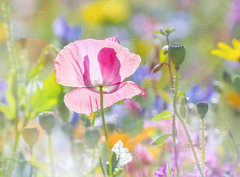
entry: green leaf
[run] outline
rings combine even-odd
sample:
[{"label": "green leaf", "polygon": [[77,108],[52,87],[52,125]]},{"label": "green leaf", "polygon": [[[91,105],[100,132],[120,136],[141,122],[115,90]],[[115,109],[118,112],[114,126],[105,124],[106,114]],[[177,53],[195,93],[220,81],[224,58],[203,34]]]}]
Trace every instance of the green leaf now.
[{"label": "green leaf", "polygon": [[171,112],[167,110],[166,110],[162,112],[157,115],[153,118],[151,119],[154,121],[169,120],[171,120],[173,116]]},{"label": "green leaf", "polygon": [[9,119],[14,119],[16,111],[16,101],[18,98],[18,90],[16,89],[17,87],[17,83],[16,72],[14,71],[10,73],[9,76],[8,82],[9,88],[6,92],[7,99],[8,103],[8,107],[7,105],[0,105],[0,111],[6,115]]},{"label": "green leaf", "polygon": [[155,143],[159,145],[163,144],[171,135],[172,134],[165,134],[160,136],[159,136],[154,139],[152,143]]},{"label": "green leaf", "polygon": [[4,105],[0,105],[0,112],[1,112],[6,115],[9,119],[13,119],[15,115],[15,111],[11,110],[8,106]]},{"label": "green leaf", "polygon": [[27,81],[29,81],[37,75],[42,71],[46,62],[47,58],[46,56],[47,52],[49,52],[50,49],[54,51],[55,51],[56,55],[58,51],[57,50],[53,45],[49,44],[50,45],[46,45],[43,49],[40,56],[39,61],[39,63],[31,69],[32,70],[28,73],[27,77]]},{"label": "green leaf", "polygon": [[43,89],[38,88],[34,95],[33,94],[32,100],[33,112],[36,114],[41,112],[50,110],[50,109],[58,103],[58,99],[63,90],[62,86],[56,83],[55,80],[55,76],[53,71],[52,75],[45,80],[44,81],[43,85]]}]

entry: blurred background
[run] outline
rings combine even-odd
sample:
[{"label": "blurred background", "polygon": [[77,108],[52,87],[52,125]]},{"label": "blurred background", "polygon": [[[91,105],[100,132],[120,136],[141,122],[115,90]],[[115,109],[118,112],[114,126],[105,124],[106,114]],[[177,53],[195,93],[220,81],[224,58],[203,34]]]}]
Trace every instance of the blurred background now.
[{"label": "blurred background", "polygon": [[[233,85],[232,80],[236,74],[240,74],[240,63],[211,55],[211,50],[216,49],[218,42],[223,42],[231,46],[232,39],[240,39],[240,0],[91,0],[8,0],[11,26],[16,61],[14,65],[8,53],[7,42],[8,35],[4,27],[5,19],[2,7],[0,14],[0,103],[11,107],[8,92],[15,89],[9,83],[15,84],[11,79],[13,64],[18,73],[18,87],[17,91],[19,98],[19,118],[17,122],[1,113],[1,153],[7,155],[11,154],[14,136],[13,125],[36,126],[40,131],[40,137],[35,152],[36,160],[47,163],[47,140],[46,135],[39,125],[37,114],[43,111],[54,111],[57,121],[53,134],[53,144],[55,156],[56,170],[60,176],[74,176],[74,162],[79,176],[101,176],[96,157],[91,155],[96,151],[86,147],[88,143],[85,132],[90,126],[91,116],[81,115],[68,111],[63,102],[63,96],[69,89],[56,86],[51,81],[51,76],[57,51],[72,41],[90,38],[99,39],[116,36],[122,45],[141,56],[142,64],[130,79],[137,83],[147,92],[147,97],[143,100],[139,95],[132,100],[123,101],[106,110],[106,118],[109,126],[112,145],[120,139],[131,152],[134,159],[125,169],[123,176],[144,177],[154,176],[154,171],[162,166],[166,161],[171,168],[172,163],[171,138],[161,145],[151,143],[154,138],[155,134],[167,133],[171,132],[171,123],[167,121],[157,123],[150,121],[155,115],[166,109],[172,111],[172,98],[169,75],[167,67],[156,73],[151,72],[154,66],[160,63],[162,47],[167,44],[166,38],[154,31],[170,27],[176,30],[170,37],[170,43],[184,43],[187,49],[187,55],[180,71],[180,92],[183,98],[179,102],[179,106],[186,111],[186,120],[189,124],[196,148],[200,148],[200,121],[195,104],[201,100],[210,103],[210,110],[206,118],[206,130],[207,134],[206,143],[207,163],[209,170],[209,176],[239,176],[239,168],[240,158],[239,153],[240,98],[239,90]],[[191,166],[193,161],[184,133],[180,126],[179,133],[181,146],[182,174],[186,172],[194,172],[195,168]],[[27,146],[20,137],[20,144],[18,148],[19,158],[28,160],[29,156]],[[29,165],[23,166],[18,165],[15,169],[15,176],[28,176]],[[95,127],[101,127],[101,120],[97,112]],[[46,172],[36,165],[42,176]],[[72,154],[77,153],[76,159],[72,162]],[[93,175],[91,169],[96,169]]]}]

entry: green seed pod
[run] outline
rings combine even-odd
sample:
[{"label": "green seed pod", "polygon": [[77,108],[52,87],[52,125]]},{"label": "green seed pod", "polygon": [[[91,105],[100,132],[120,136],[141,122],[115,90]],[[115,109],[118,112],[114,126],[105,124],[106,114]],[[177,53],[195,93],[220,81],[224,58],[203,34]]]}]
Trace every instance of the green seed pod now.
[{"label": "green seed pod", "polygon": [[53,112],[45,111],[47,112],[40,113],[39,116],[39,122],[41,126],[47,133],[47,134],[51,134],[53,127],[54,129],[55,121],[54,114]]},{"label": "green seed pod", "polygon": [[232,82],[234,86],[237,90],[239,93],[240,91],[240,75],[235,75]]},{"label": "green seed pod", "polygon": [[69,123],[65,123],[61,128],[62,130],[67,136],[72,137],[73,137],[74,130],[73,126]]},{"label": "green seed pod", "polygon": [[200,102],[201,103],[197,103],[197,110],[201,117],[202,118],[204,118],[206,114],[208,111],[208,103]]},{"label": "green seed pod", "polygon": [[88,146],[94,148],[97,144],[99,140],[101,135],[101,131],[97,128],[93,127],[90,127],[86,129],[84,133],[85,135],[85,139]]},{"label": "green seed pod", "polygon": [[182,44],[171,44],[168,49],[170,59],[171,59],[175,66],[175,69],[178,70],[179,70],[180,65],[181,65],[184,60],[186,53],[186,49],[184,45]]},{"label": "green seed pod", "polygon": [[35,143],[36,144],[37,141],[39,136],[39,132],[37,128],[33,127],[25,127],[24,129],[23,127],[22,135],[24,140],[30,147],[31,149]]}]

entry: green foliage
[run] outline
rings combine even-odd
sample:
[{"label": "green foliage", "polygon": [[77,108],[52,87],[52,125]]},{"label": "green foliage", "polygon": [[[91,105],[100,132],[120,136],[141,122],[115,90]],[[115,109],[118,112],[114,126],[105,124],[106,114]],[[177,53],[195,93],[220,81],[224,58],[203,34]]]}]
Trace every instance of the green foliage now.
[{"label": "green foliage", "polygon": [[18,100],[18,94],[17,96],[18,91],[16,89],[17,80],[16,77],[16,72],[11,72],[9,75],[8,86],[9,84],[9,89],[6,91],[8,103],[8,107],[7,105],[0,104],[0,111],[6,115],[9,119],[14,119],[16,114],[16,100]]},{"label": "green foliage", "polygon": [[39,59],[39,63],[31,69],[32,70],[28,73],[27,78],[27,82],[28,82],[36,76],[40,74],[40,73],[43,69],[46,62],[46,58],[47,60],[46,56],[47,52],[49,52],[50,49],[54,50],[56,54],[58,52],[56,48],[52,45],[50,44],[46,46],[45,46],[42,51]]},{"label": "green foliage", "polygon": [[96,147],[96,145],[97,145],[101,135],[101,131],[97,128],[93,127],[88,127],[85,131],[84,133],[86,142],[89,147],[92,148]]},{"label": "green foliage", "polygon": [[36,91],[31,100],[33,108],[33,112],[38,113],[49,110],[58,103],[58,99],[63,90],[62,86],[56,83],[55,80],[55,76],[53,72],[52,75],[45,80],[44,80],[43,84],[43,88],[41,89],[38,87],[37,91]]},{"label": "green foliage", "polygon": [[171,112],[167,110],[164,111],[160,113],[151,119],[154,121],[169,120],[171,120],[173,116]]},{"label": "green foliage", "polygon": [[154,139],[153,142],[154,143],[158,144],[159,145],[163,144],[171,135],[172,134],[166,134],[159,136]]},{"label": "green foliage", "polygon": [[167,36],[168,36],[176,30],[170,27],[167,27],[169,28],[158,30],[160,31],[156,31],[154,32],[162,35]]}]

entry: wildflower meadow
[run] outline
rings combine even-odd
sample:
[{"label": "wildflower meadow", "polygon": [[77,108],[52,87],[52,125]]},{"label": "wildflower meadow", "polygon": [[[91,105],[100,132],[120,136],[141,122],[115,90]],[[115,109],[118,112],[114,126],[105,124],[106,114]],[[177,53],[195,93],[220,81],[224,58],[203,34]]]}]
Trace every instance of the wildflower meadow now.
[{"label": "wildflower meadow", "polygon": [[78,0],[0,0],[0,177],[240,177],[240,11],[240,0]]}]

